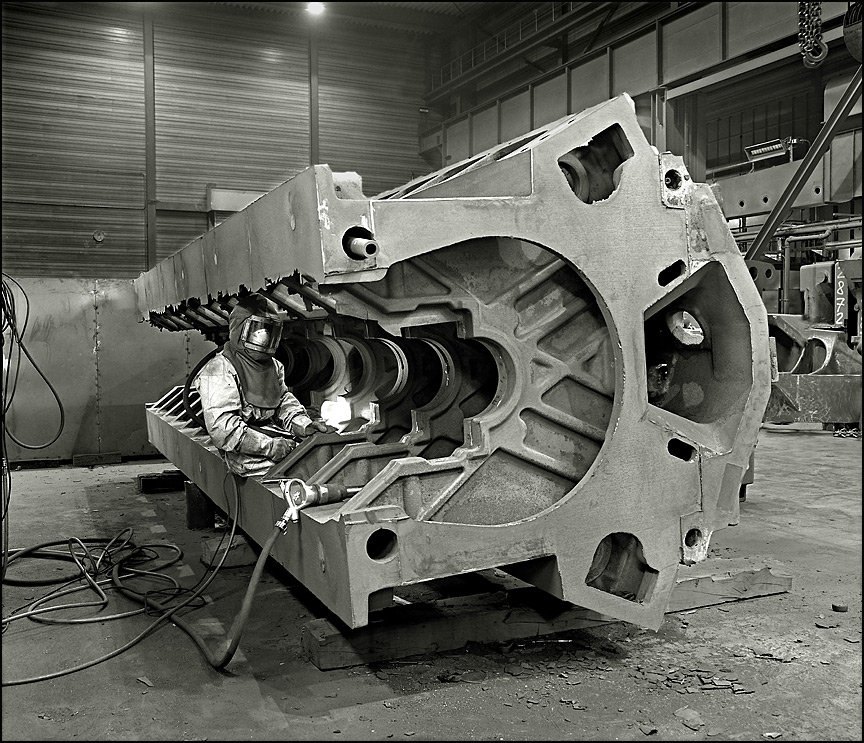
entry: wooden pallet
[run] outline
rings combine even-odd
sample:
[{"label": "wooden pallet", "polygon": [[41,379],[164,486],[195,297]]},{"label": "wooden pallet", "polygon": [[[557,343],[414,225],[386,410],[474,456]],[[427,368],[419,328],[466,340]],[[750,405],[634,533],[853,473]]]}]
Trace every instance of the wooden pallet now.
[{"label": "wooden pallet", "polygon": [[[561,601],[498,570],[491,570],[457,578],[431,582],[396,592],[397,604],[370,615],[370,623],[365,627],[349,630],[326,619],[312,620],[302,627],[302,638],[306,657],[322,671],[462,648],[469,642],[488,643],[543,636],[617,622],[613,618]],[[750,598],[788,592],[793,578],[774,567],[756,566],[750,561],[715,558],[694,566],[680,568],[666,614]]]}]

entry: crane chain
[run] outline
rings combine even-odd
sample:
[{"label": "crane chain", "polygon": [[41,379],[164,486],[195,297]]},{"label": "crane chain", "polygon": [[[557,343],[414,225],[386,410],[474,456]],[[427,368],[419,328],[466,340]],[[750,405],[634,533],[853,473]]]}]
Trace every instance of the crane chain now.
[{"label": "crane chain", "polygon": [[828,50],[827,46],[822,39],[821,16],[821,2],[798,2],[798,9],[799,23],[798,40],[799,48],[803,58],[804,66],[810,69],[818,67],[826,59]]}]

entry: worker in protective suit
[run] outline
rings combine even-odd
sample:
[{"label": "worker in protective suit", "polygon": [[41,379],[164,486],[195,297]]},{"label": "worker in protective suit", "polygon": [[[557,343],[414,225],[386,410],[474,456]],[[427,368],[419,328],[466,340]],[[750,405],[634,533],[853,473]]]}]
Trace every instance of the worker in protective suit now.
[{"label": "worker in protective suit", "polygon": [[[260,294],[251,294],[236,305],[229,316],[229,340],[202,369],[191,385],[200,395],[204,420],[209,435],[222,454],[231,471],[240,476],[261,476],[290,453],[300,441],[316,432],[330,433],[337,430],[322,420],[314,420],[285,384],[283,363],[274,358],[281,336],[281,320],[269,301]],[[268,431],[255,430],[267,426]]]}]

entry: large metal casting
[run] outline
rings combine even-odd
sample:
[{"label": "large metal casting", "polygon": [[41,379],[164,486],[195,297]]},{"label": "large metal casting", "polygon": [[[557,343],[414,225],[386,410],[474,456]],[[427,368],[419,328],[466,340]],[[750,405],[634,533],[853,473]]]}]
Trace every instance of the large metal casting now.
[{"label": "large metal casting", "polygon": [[859,426],[862,410],[861,373],[861,354],[848,347],[846,332],[826,324],[821,327],[812,324],[806,317],[786,314],[771,314],[769,318],[769,333],[776,343],[778,370],[763,420],[773,423],[819,422],[845,426]]},{"label": "large metal casting", "polygon": [[[738,494],[771,389],[766,311],[709,186],[692,182],[681,159],[651,148],[640,129],[631,99],[624,95],[370,199],[355,175],[315,165],[273,190],[136,280],[142,315],[165,330],[198,329],[218,343],[224,338],[229,308],[242,292],[262,290],[294,318],[280,349],[288,384],[305,404],[317,406],[342,432],[316,435],[299,445],[268,482],[249,479],[241,483],[239,526],[260,544],[286,508],[278,478],[292,478],[291,489],[315,494],[271,554],[351,628],[368,624],[370,609],[386,605],[400,586],[497,566],[571,603],[648,628],[659,628],[679,564],[704,559],[713,532],[738,521]],[[224,509],[233,507],[224,494],[225,467],[206,434],[185,416],[180,386],[147,409],[151,442]]]}]

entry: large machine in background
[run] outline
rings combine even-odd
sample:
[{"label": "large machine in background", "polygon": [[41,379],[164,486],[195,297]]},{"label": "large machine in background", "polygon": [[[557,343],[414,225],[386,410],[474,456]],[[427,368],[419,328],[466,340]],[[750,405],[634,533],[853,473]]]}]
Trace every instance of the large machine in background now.
[{"label": "large machine in background", "polygon": [[[733,224],[735,237],[747,259],[748,267],[768,312],[770,331],[778,365],[764,421],[772,423],[819,422],[838,431],[860,436],[861,412],[862,332],[861,328],[862,198],[862,134],[860,126],[836,135],[848,115],[861,113],[861,66],[855,73],[826,89],[825,120],[821,132],[800,161],[793,161],[794,141],[790,139],[767,142],[747,148],[752,172],[714,181],[725,214]],[[792,208],[817,214],[833,204],[847,204],[854,212],[806,219],[791,220]],[[860,2],[857,19],[857,48],[849,48],[860,62]],[[788,156],[789,162],[765,168],[759,167],[764,163]]]},{"label": "large machine in background", "polygon": [[[645,140],[629,96],[621,96],[372,198],[363,195],[359,177],[320,165],[307,169],[235,214],[136,280],[140,313],[155,326],[170,331],[196,329],[218,344],[227,336],[227,314],[242,294],[260,290],[292,316],[279,351],[288,384],[305,405],[317,406],[340,433],[315,435],[296,448],[270,477],[240,482],[237,524],[260,545],[287,507],[282,494],[300,493],[310,503],[272,549],[271,554],[351,629],[368,624],[370,611],[390,604],[395,587],[497,567],[562,599],[650,629],[660,627],[679,564],[704,559],[713,532],[738,521],[738,495],[770,394],[769,332],[765,307],[710,187],[692,181],[680,157],[659,153]],[[226,465],[184,404],[182,381],[146,410],[150,441],[224,511],[234,508],[225,495]]]}]

